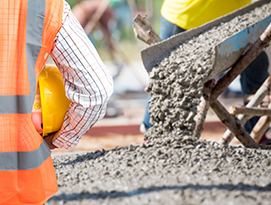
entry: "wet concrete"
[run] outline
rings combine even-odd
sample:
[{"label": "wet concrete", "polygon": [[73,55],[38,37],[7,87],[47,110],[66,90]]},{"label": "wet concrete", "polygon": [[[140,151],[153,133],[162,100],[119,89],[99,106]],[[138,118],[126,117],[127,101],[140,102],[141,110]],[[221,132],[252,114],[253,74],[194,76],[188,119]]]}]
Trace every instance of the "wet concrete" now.
[{"label": "wet concrete", "polygon": [[271,169],[270,150],[260,150],[221,145],[216,142],[211,142],[203,140],[195,140],[192,136],[195,125],[194,118],[202,91],[202,85],[213,61],[213,46],[221,40],[271,13],[271,3],[213,29],[177,47],[156,66],[150,76],[151,78],[150,84],[146,90],[152,97],[150,104],[151,119],[154,126],[146,133],[147,144],[133,145],[106,150],[99,150],[85,154],[56,156],[53,158],[59,185],[59,192],[46,204],[68,204],[72,205],[97,204],[220,204],[270,204],[271,196],[271,181],[270,177]]},{"label": "wet concrete", "polygon": [[189,39],[184,43],[176,46],[177,47],[164,55],[161,59],[157,59],[157,64],[150,73],[150,82],[145,91],[151,96],[149,111],[151,116],[150,122],[154,125],[146,135],[146,140],[162,140],[167,137],[184,136],[192,136],[195,128],[195,123],[194,118],[197,113],[197,109],[202,93],[203,84],[213,66],[215,58],[215,46],[224,39],[245,28],[257,22],[270,15],[270,5],[268,4],[254,10],[242,16],[237,17],[228,22],[224,23],[205,32],[196,37]]},{"label": "wet concrete", "polygon": [[47,204],[165,204],[269,204],[271,197],[270,193],[271,189],[271,182],[270,178],[271,164],[270,151],[262,150],[247,149],[240,147],[224,146],[215,142],[197,141],[188,137],[183,139],[176,143],[149,144],[132,145],[125,148],[118,148],[107,150],[102,150],[82,155],[63,155],[54,158],[54,162],[59,184],[59,192]]}]

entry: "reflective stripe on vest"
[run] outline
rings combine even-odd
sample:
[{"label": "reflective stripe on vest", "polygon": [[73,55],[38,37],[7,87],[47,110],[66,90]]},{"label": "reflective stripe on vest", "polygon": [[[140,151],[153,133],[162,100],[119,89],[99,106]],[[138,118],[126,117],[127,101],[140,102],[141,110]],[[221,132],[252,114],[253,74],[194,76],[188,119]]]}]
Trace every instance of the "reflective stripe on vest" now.
[{"label": "reflective stripe on vest", "polygon": [[47,145],[45,143],[47,142],[43,142],[38,149],[30,152],[8,152],[0,153],[0,171],[22,170],[26,170],[33,169],[38,167],[50,156],[51,152]]},{"label": "reflective stripe on vest", "polygon": [[42,1],[38,0],[28,0],[27,13],[26,39],[26,47],[27,63],[30,89],[31,95],[16,95],[0,96],[0,114],[30,114],[32,110],[32,105],[34,100],[35,92],[36,81],[35,72],[35,66],[38,55],[41,48],[42,37],[43,29],[44,18],[46,5],[45,0]]}]

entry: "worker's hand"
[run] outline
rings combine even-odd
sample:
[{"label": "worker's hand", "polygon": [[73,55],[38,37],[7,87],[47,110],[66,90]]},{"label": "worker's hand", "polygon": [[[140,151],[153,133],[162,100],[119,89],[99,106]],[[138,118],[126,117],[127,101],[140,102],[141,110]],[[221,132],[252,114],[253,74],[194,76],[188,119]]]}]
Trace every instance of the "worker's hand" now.
[{"label": "worker's hand", "polygon": [[54,137],[54,135],[57,133],[52,133],[54,134],[49,134],[48,136],[44,137],[44,139],[50,149],[52,150],[58,147],[56,147],[56,146],[52,144]]}]

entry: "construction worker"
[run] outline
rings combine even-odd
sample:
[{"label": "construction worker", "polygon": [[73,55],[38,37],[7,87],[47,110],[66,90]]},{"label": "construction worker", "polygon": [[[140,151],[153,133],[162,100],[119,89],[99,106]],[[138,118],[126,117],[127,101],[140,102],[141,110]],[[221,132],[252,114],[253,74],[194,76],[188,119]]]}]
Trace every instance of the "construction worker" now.
[{"label": "construction worker", "polygon": [[[1,5],[0,10],[0,27],[1,45],[0,76],[1,80],[0,89],[0,191],[0,204],[43,204],[57,192],[57,182],[50,149],[58,148],[69,149],[75,146],[86,131],[105,115],[106,104],[113,91],[112,77],[109,71],[104,65],[95,49],[82,28],[71,12],[69,4],[62,0],[0,0]],[[50,54],[62,75],[67,98],[71,101],[59,131],[43,138],[36,130],[31,120],[31,113],[33,105],[38,77]]]},{"label": "construction worker", "polygon": [[[171,36],[190,29],[198,27],[208,22],[234,11],[238,9],[251,3],[251,0],[164,0],[161,10],[161,20],[160,37],[164,40]],[[255,93],[269,75],[268,71],[269,63],[267,55],[265,51],[264,51],[242,72],[240,80],[241,84],[242,94],[246,97]],[[149,106],[147,102],[144,118],[140,127],[140,131],[143,133],[147,131],[152,126],[150,123],[150,116],[148,112]],[[247,132],[250,133],[259,118],[258,117],[254,117],[245,124],[244,126]],[[266,136],[263,136],[262,141],[267,139]],[[149,95],[147,100],[151,99]]]}]

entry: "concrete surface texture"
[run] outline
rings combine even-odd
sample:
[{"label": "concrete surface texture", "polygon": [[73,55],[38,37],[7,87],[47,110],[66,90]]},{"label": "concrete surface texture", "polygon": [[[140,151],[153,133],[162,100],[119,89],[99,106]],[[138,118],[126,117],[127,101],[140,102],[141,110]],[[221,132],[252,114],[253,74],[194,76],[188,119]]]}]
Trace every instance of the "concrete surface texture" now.
[{"label": "concrete surface texture", "polygon": [[148,143],[135,146],[132,145],[124,148],[116,148],[108,150],[101,150],[81,155],[62,155],[54,158],[54,162],[59,184],[59,192],[46,204],[67,204],[71,205],[106,204],[210,204],[270,204],[271,197],[270,193],[271,187],[270,175],[271,167],[270,151],[247,149],[239,147],[224,146],[214,142],[200,141],[189,138],[183,138],[177,143],[171,142],[159,144]]},{"label": "concrete surface texture", "polygon": [[[155,100],[151,102],[151,115],[154,126],[146,134],[147,143],[113,148],[107,150],[103,149],[83,154],[62,155],[53,157],[55,167],[59,185],[59,192],[47,202],[48,205],[59,204],[75,205],[102,204],[219,204],[232,204],[236,205],[247,204],[270,204],[271,196],[271,181],[270,177],[271,169],[270,150],[250,149],[239,146],[228,146],[205,140],[198,140],[192,137],[194,126],[193,118],[201,96],[202,82],[212,60],[213,55],[212,46],[222,38],[221,31],[224,37],[231,34],[232,30],[252,23],[271,13],[271,3],[268,4],[234,20],[211,30],[190,41],[171,53],[156,67],[151,75],[151,85],[147,90]],[[177,53],[187,59],[179,59],[177,63],[174,57]],[[188,53],[181,55],[185,49]],[[193,50],[192,54],[189,50]]]}]

